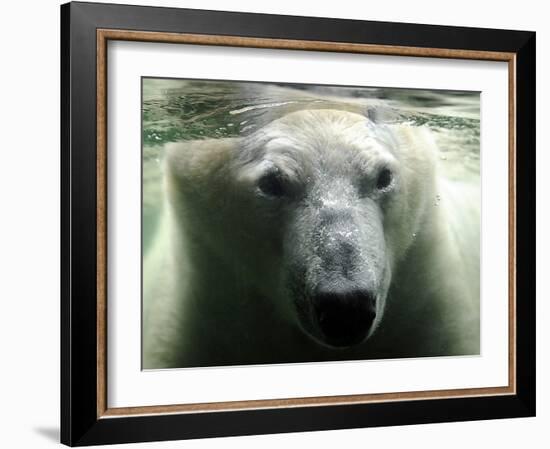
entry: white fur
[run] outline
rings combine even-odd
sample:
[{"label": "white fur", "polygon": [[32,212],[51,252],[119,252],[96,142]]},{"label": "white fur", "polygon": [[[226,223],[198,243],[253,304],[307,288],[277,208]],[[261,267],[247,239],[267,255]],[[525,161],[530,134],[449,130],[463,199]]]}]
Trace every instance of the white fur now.
[{"label": "white fur", "polygon": [[[439,176],[437,151],[429,130],[405,125],[378,125],[356,113],[331,110],[294,111],[246,138],[207,140],[170,144],[166,147],[163,214],[155,242],[144,263],[143,368],[162,368],[188,366],[467,354],[479,353],[479,193],[475,187],[448,182]],[[352,211],[361,224],[339,236],[361,244],[361,267],[356,270],[358,279],[367,272],[379,288],[376,329],[360,346],[338,350],[320,344],[303,330],[287,287],[291,267],[298,262],[306,267],[304,283],[314,285],[321,275],[317,253],[308,233],[314,226],[316,208],[337,207]],[[391,167],[397,177],[383,209],[376,193],[365,202],[356,196],[354,180],[373,173],[382,164]],[[258,194],[256,183],[260,174],[273,165],[284,171],[290,191],[303,200],[276,204]],[[373,243],[372,235],[382,236]]]}]

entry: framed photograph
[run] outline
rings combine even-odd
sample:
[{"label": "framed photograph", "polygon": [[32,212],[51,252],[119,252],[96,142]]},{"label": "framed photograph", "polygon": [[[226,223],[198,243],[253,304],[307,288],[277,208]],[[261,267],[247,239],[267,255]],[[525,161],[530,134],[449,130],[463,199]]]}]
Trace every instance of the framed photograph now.
[{"label": "framed photograph", "polygon": [[61,7],[61,142],[62,257],[61,334],[61,441],[71,446],[535,416],[535,36],[533,32],[70,2]]}]

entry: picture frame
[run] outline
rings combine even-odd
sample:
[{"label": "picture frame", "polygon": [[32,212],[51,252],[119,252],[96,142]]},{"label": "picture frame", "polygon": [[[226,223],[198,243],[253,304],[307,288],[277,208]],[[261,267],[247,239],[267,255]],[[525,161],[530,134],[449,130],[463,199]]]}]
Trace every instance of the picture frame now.
[{"label": "picture frame", "polygon": [[[304,17],[72,2],[61,6],[61,428],[61,443],[72,446],[322,430],[535,416],[535,52],[534,32]],[[154,42],[164,44],[328,52],[340,54],[355,54],[504,62],[508,68],[508,148],[493,151],[508,151],[508,279],[503,279],[509,288],[508,307],[508,385],[502,386],[448,390],[398,391],[348,396],[326,396],[112,408],[108,406],[107,345],[108,314],[107,297],[108,263],[107,233],[109,188],[107,182],[108,42]]]}]

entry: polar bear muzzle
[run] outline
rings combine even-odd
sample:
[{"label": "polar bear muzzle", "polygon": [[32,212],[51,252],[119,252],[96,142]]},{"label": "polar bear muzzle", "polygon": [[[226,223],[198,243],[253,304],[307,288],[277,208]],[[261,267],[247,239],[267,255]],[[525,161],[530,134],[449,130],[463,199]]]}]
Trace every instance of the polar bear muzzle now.
[{"label": "polar bear muzzle", "polygon": [[344,348],[359,345],[373,334],[382,317],[390,275],[380,208],[374,202],[365,199],[358,201],[342,195],[339,200],[327,205],[327,201],[320,201],[318,207],[311,202],[297,214],[300,218],[298,223],[291,227],[294,232],[286,248],[290,253],[287,257],[293,261],[290,271],[289,286],[302,329],[320,344],[335,348]]}]

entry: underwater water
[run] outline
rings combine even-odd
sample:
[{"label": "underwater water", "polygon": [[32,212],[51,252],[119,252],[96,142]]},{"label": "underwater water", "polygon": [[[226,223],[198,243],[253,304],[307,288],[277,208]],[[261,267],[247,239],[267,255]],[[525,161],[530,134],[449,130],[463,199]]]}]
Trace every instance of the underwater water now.
[{"label": "underwater water", "polygon": [[364,113],[382,123],[408,123],[414,126],[427,126],[433,131],[440,153],[440,163],[447,178],[466,181],[479,185],[480,165],[480,92],[441,91],[410,89],[299,85],[266,83],[143,78],[142,90],[143,198],[143,254],[147,252],[156,228],[162,207],[162,171],[163,147],[165,143],[183,140],[229,137],[245,135],[289,112],[302,109],[321,108],[341,109]]}]

